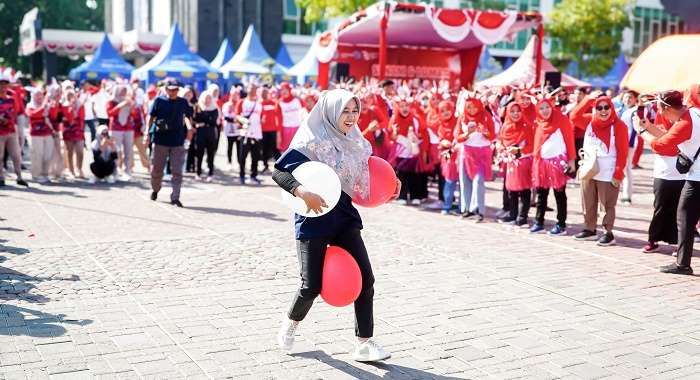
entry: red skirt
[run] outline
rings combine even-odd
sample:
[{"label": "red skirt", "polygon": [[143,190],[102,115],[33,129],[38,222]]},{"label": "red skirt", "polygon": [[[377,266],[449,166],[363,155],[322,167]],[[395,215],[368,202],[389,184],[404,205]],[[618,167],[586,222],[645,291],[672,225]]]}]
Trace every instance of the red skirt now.
[{"label": "red skirt", "polygon": [[567,155],[561,155],[557,157],[549,159],[538,158],[534,160],[533,167],[533,185],[538,188],[545,188],[560,189],[565,186],[569,178],[564,171],[567,160]]},{"label": "red skirt", "polygon": [[532,188],[532,157],[529,156],[516,159],[506,164],[505,181],[505,186],[508,191],[520,191]]},{"label": "red skirt", "polygon": [[492,178],[492,169],[491,165],[492,157],[492,150],[490,146],[476,147],[464,145],[462,153],[465,167],[468,176],[473,179],[478,174],[482,174],[486,182]]},{"label": "red skirt", "polygon": [[282,130],[281,135],[281,143],[279,147],[278,148],[280,152],[283,152],[287,150],[295,134],[298,129],[298,127],[282,127],[281,130]]},{"label": "red skirt", "polygon": [[449,158],[442,156],[440,166],[441,164],[441,173],[445,180],[454,182],[459,179],[459,175],[457,163],[457,153],[452,153]]}]

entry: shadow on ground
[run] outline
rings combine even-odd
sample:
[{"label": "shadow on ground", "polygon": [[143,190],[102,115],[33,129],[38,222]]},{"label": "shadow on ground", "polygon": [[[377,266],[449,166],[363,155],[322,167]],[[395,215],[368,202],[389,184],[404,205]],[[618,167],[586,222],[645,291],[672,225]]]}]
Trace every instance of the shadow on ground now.
[{"label": "shadow on ground", "polygon": [[365,363],[387,372],[382,376],[364,370],[344,361],[334,358],[322,351],[313,351],[291,354],[293,357],[317,360],[327,365],[345,373],[353,378],[374,380],[383,379],[422,379],[445,380],[457,380],[462,378],[440,375],[421,370],[416,369],[390,363],[391,359],[387,362],[369,363]]}]

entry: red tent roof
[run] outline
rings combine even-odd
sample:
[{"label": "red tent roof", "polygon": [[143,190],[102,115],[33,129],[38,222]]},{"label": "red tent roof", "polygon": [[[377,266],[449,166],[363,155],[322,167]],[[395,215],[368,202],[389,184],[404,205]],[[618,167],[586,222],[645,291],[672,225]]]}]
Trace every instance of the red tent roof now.
[{"label": "red tent roof", "polygon": [[356,13],[333,29],[324,33],[321,38],[321,48],[316,57],[322,62],[331,61],[338,45],[363,45],[374,46],[379,44],[379,32],[383,16],[388,16],[387,39],[387,46],[439,48],[453,50],[464,50],[487,44],[492,44],[511,37],[519,31],[536,26],[542,19],[538,13],[525,13],[510,11],[501,12],[488,10],[454,9],[435,8],[431,5],[400,3],[393,1],[377,2],[365,10]]}]

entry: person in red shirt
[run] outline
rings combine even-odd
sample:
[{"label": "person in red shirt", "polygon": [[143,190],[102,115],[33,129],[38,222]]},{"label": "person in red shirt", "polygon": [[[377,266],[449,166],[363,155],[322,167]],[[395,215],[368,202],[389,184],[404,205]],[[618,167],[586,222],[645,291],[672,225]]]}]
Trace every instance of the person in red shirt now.
[{"label": "person in red shirt", "polygon": [[30,157],[31,161],[31,172],[33,180],[41,183],[45,183],[49,182],[49,168],[54,152],[54,148],[53,135],[58,134],[58,126],[55,126],[49,121],[47,101],[42,88],[37,88],[32,92],[30,102],[25,109],[25,111],[29,119],[31,143]]},{"label": "person in red shirt", "polygon": [[[592,179],[582,179],[581,184],[582,203],[585,225],[585,229],[575,236],[576,240],[597,240],[597,245],[608,246],[615,244],[614,236],[612,231],[615,219],[615,209],[620,189],[620,184],[623,178],[629,149],[628,133],[627,126],[617,117],[611,98],[602,95],[597,91],[592,93],[572,110],[570,117],[572,122],[576,128],[584,130],[584,139],[582,148],[586,155],[594,155],[599,171]],[[597,216],[599,202],[606,211],[603,220],[604,234],[599,238],[596,233]]]},{"label": "person in red shirt", "polygon": [[372,147],[373,155],[384,159],[388,159],[391,145],[388,128],[388,121],[382,112],[380,112],[374,104],[374,96],[370,92],[360,96],[362,104],[360,114],[358,121],[358,126],[363,135],[370,143]]},{"label": "person in red shirt", "polygon": [[[84,109],[73,89],[69,89],[64,92],[64,97],[61,106],[62,106],[63,118],[60,124],[63,140],[66,150],[65,154],[68,165],[68,169],[73,177],[84,179],[83,166],[84,133],[85,117]],[[75,174],[77,169],[78,175]]]},{"label": "person in red shirt", "polygon": [[394,82],[390,80],[386,80],[381,83],[381,92],[375,95],[375,104],[378,110],[383,113],[386,119],[390,119],[393,115],[393,103],[392,99],[396,96],[396,91]]},{"label": "person in red shirt", "polygon": [[459,146],[460,157],[458,159],[458,163],[460,175],[460,205],[463,218],[476,217],[476,223],[483,221],[485,212],[485,181],[492,177],[491,163],[492,159],[491,142],[496,138],[492,115],[488,113],[480,100],[467,93],[462,95],[464,100],[459,120],[455,129],[455,138]]},{"label": "person in red shirt", "polygon": [[641,120],[635,115],[632,120],[639,135],[650,145],[652,150],[660,155],[684,157],[691,163],[686,174],[679,170],[680,174],[685,174],[685,180],[678,205],[677,212],[678,234],[678,250],[676,263],[660,267],[660,272],[667,273],[692,275],[691,261],[693,250],[695,228],[700,217],[700,163],[700,111],[696,108],[689,109],[683,105],[683,95],[677,91],[666,91],[656,96],[657,107],[660,113],[656,118],[656,125],[645,119]]},{"label": "person in red shirt", "polygon": [[427,185],[427,176],[421,170],[420,165],[427,161],[429,143],[426,128],[411,110],[411,101],[405,96],[399,96],[395,98],[394,105],[395,112],[389,122],[394,148],[391,161],[395,161],[395,166],[399,180],[403,183],[398,199],[401,204],[407,204],[410,199],[412,205],[418,205],[428,196]]},{"label": "person in red shirt", "polygon": [[281,155],[277,149],[278,136],[281,132],[281,114],[277,103],[270,98],[270,88],[266,85],[260,89],[261,106],[262,108],[261,115],[262,141],[262,159],[264,168],[262,172],[264,173],[269,171],[269,161],[271,158],[275,160]]},{"label": "person in red shirt", "polygon": [[[528,216],[531,200],[532,176],[532,154],[534,142],[534,127],[527,118],[523,116],[520,105],[513,101],[506,107],[505,120],[499,132],[497,147],[501,161],[505,162],[505,191],[509,191],[510,206],[509,215],[501,219],[502,222],[511,224],[519,227],[528,225]],[[518,213],[518,199],[521,206]]]},{"label": "person in red shirt", "polygon": [[16,122],[15,127],[20,149],[20,156],[22,156],[22,151],[26,142],[25,132],[28,126],[28,119],[25,113],[25,98],[26,92],[21,83],[16,83],[16,75],[10,82],[10,92],[11,92],[15,102]]},{"label": "person in red shirt", "polygon": [[455,115],[455,106],[453,102],[449,100],[441,100],[436,107],[437,125],[437,136],[439,143],[438,148],[438,152],[440,160],[440,176],[442,179],[442,184],[439,188],[442,194],[443,205],[441,213],[446,216],[452,208],[454,200],[454,194],[459,176],[457,164],[457,158],[458,154],[454,151],[455,143],[454,133],[457,122]]},{"label": "person in red shirt", "polygon": [[[9,93],[9,79],[4,77],[0,76],[0,159],[4,158],[6,150],[12,161],[14,170],[17,177],[17,184],[23,186],[29,186],[22,178],[21,167],[21,150],[16,132],[16,126],[17,112],[15,98]],[[4,168],[4,164],[0,161],[0,186],[5,186]]]},{"label": "person in red shirt", "polygon": [[[144,122],[145,116],[144,105],[136,106],[131,109],[131,117],[133,122],[134,138],[134,143],[142,165],[146,170],[150,171],[150,160],[147,153],[147,147],[144,138],[144,133],[145,129]],[[134,165],[132,159],[132,170]]]},{"label": "person in red shirt", "polygon": [[125,181],[129,181],[132,173],[133,161],[134,131],[132,113],[135,103],[126,85],[119,84],[114,87],[114,94],[111,100],[107,104],[107,114],[109,118],[109,127],[113,138],[118,150],[122,151],[125,175],[120,178]]},{"label": "person in red shirt", "polygon": [[[279,89],[280,95],[277,101],[277,109],[280,115],[280,129],[277,138],[278,142],[277,147],[281,153],[287,150],[296,132],[301,124],[304,105],[301,100],[293,95],[291,85],[287,82],[282,82]],[[316,101],[312,101],[309,110],[312,108]]]},{"label": "person in red shirt", "polygon": [[533,155],[533,185],[537,193],[535,222],[530,229],[530,233],[544,232],[544,222],[550,188],[553,191],[557,207],[557,223],[547,234],[558,236],[566,234],[567,205],[566,184],[568,180],[568,175],[574,171],[576,154],[572,126],[570,120],[556,107],[550,99],[544,98],[538,102],[536,107],[537,113],[534,136]]}]

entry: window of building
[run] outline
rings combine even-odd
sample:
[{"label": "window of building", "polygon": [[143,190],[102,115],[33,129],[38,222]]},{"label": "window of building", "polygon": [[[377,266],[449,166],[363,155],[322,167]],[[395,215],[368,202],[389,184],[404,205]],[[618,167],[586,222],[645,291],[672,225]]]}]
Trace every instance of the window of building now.
[{"label": "window of building", "polygon": [[283,33],[287,34],[308,35],[312,35],[318,32],[324,32],[327,28],[327,22],[325,21],[316,22],[311,24],[304,22],[304,10],[298,7],[294,0],[284,0],[283,7]]},{"label": "window of building", "polygon": [[637,56],[648,46],[657,39],[666,35],[677,33],[684,29],[682,21],[676,16],[671,15],[663,10],[644,7],[635,7],[631,16],[632,26],[634,30],[633,47],[632,55]]}]

